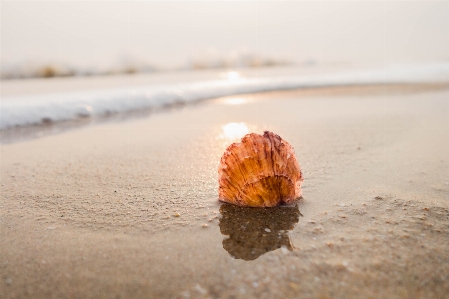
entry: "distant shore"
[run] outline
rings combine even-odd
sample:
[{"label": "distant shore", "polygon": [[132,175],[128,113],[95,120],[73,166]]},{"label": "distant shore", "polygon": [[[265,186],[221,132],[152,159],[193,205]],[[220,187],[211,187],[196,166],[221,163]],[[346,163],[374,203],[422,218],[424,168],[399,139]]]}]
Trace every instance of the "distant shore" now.
[{"label": "distant shore", "polygon": [[[1,80],[11,80],[41,78],[76,77],[106,76],[117,75],[123,75],[167,72],[213,70],[224,71],[231,69],[240,68],[254,69],[263,68],[297,66],[298,64],[291,61],[286,61],[269,58],[264,58],[256,56],[252,56],[240,61],[227,61],[223,60],[213,61],[192,61],[185,66],[173,68],[164,68],[156,66],[152,64],[144,63],[126,63],[107,69],[90,68],[84,69],[62,64],[35,64],[12,67],[4,67],[0,75]],[[306,61],[300,65],[306,66],[315,65],[314,61]]]}]

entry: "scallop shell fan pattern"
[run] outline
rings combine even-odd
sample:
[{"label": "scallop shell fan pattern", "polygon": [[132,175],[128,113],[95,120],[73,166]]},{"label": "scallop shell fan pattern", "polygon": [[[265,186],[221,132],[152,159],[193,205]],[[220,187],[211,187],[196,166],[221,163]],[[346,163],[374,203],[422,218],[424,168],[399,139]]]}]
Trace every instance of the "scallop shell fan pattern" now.
[{"label": "scallop shell fan pattern", "polygon": [[297,160],[292,146],[278,135],[269,131],[265,131],[263,135],[252,133],[243,137],[240,143],[234,143],[229,146],[221,158],[218,171],[219,175],[219,200],[241,206],[256,207],[273,207],[282,204],[290,204],[296,201],[302,195],[301,186],[303,179],[299,164]]}]

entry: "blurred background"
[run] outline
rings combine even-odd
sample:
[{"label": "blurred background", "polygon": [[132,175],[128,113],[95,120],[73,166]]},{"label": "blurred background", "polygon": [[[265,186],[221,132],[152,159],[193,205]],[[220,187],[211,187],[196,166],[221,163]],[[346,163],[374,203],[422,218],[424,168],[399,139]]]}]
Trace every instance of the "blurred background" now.
[{"label": "blurred background", "polygon": [[335,65],[345,66],[362,65],[388,65],[398,63],[429,63],[449,61],[449,1],[415,1],[411,2],[381,1],[291,1],[287,2],[271,1],[176,1],[1,1],[1,79],[40,77],[104,75],[126,73],[141,73],[208,69],[257,68],[279,66],[305,67]]}]

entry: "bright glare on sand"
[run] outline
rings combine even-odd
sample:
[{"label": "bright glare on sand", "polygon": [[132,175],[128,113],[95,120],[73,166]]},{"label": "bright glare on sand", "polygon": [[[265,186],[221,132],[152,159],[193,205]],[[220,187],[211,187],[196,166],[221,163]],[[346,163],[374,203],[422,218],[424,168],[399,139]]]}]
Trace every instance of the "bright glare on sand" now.
[{"label": "bright glare on sand", "polygon": [[228,139],[232,140],[241,138],[245,135],[248,134],[248,128],[246,124],[242,122],[243,123],[237,123],[233,122],[227,124],[222,127],[224,136]]},{"label": "bright glare on sand", "polygon": [[225,76],[226,76],[227,80],[232,81],[237,81],[241,76],[239,72],[235,71],[231,71],[227,72]]},{"label": "bright glare on sand", "polygon": [[245,104],[249,101],[245,98],[241,97],[230,97],[232,98],[227,98],[223,100],[223,103],[227,105],[240,105]]}]

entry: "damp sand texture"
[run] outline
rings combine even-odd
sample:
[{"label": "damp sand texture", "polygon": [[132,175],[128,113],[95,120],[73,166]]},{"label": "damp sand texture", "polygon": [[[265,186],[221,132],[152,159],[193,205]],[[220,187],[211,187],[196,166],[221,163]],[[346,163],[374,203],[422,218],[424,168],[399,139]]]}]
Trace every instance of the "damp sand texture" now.
[{"label": "damp sand texture", "polygon": [[[0,255],[0,298],[410,298],[446,298],[449,293],[449,117],[449,90],[406,86],[378,86],[269,93],[241,96],[248,101],[241,105],[226,105],[226,98],[131,121],[91,126],[41,138],[1,145]],[[217,192],[217,169],[220,157],[232,140],[223,134],[223,126],[232,122],[245,123],[251,132],[274,131],[293,145],[304,176],[303,197],[296,205],[267,209],[246,209],[219,203]]]}]

